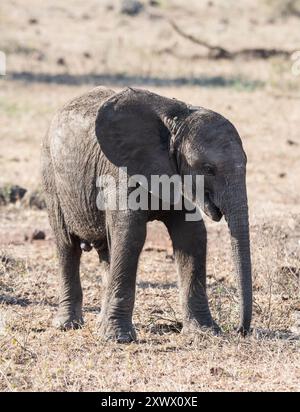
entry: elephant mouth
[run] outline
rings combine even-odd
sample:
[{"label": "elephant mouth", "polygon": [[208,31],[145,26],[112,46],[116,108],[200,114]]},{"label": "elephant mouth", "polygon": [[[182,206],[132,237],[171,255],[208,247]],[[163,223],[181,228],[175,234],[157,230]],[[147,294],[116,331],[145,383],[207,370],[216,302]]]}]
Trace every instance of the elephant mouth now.
[{"label": "elephant mouth", "polygon": [[204,205],[203,210],[206,215],[214,221],[220,221],[223,215],[219,208],[215,205],[211,199],[211,197],[210,192],[206,191],[204,195]]}]

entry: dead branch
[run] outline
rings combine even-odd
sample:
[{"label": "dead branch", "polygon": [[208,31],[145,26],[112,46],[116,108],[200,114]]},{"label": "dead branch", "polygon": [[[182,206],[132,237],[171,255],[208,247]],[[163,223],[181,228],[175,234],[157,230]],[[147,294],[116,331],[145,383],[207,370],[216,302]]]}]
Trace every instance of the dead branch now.
[{"label": "dead branch", "polygon": [[218,59],[219,58],[231,58],[231,53],[227,50],[221,47],[217,46],[213,46],[208,43],[205,41],[199,39],[190,34],[185,33],[174,21],[170,20],[169,21],[169,22],[175,31],[181,36],[194,43],[209,49],[209,57]]},{"label": "dead branch", "polygon": [[273,49],[257,48],[246,48],[235,51],[229,51],[229,50],[219,46],[209,44],[209,43],[183,31],[174,21],[170,20],[168,21],[177,34],[195,44],[199,45],[208,49],[208,54],[206,57],[213,59],[232,59],[240,57],[243,58],[256,58],[267,59],[271,57],[277,56],[284,57],[289,57],[293,52],[285,50],[272,48]]}]

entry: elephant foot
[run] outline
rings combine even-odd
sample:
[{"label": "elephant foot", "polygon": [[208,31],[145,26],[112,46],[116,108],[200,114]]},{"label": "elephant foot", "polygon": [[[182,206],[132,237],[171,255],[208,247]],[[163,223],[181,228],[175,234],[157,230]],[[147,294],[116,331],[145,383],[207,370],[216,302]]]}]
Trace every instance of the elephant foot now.
[{"label": "elephant foot", "polygon": [[249,329],[245,329],[243,326],[239,326],[237,329],[237,333],[241,335],[242,337],[246,337],[247,335],[251,334],[251,331],[249,327]]},{"label": "elephant foot", "polygon": [[78,329],[82,327],[84,323],[81,311],[79,312],[81,313],[75,312],[67,312],[63,310],[59,310],[53,321],[53,326],[58,329],[63,331],[72,330]]},{"label": "elephant foot", "polygon": [[121,343],[126,344],[130,343],[136,340],[136,333],[134,328],[132,324],[127,322],[117,321],[110,321],[100,320],[99,334],[102,339],[106,341],[113,341],[117,343]]},{"label": "elephant foot", "polygon": [[204,333],[208,332],[216,336],[221,334],[221,330],[220,328],[215,321],[211,320],[213,319],[203,322],[204,321],[199,321],[195,319],[189,319],[183,322],[183,326],[182,333],[185,334],[195,334],[200,332]]}]

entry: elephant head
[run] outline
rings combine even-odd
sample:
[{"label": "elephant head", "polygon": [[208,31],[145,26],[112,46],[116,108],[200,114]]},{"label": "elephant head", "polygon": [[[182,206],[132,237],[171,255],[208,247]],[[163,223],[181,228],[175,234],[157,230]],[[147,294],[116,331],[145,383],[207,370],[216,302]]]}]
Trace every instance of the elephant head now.
[{"label": "elephant head", "polygon": [[149,179],[151,175],[172,175],[176,173],[182,175],[204,175],[205,196],[202,204],[198,204],[211,219],[218,221],[224,216],[227,222],[231,238],[232,249],[238,282],[240,298],[240,324],[239,331],[244,334],[249,330],[252,316],[252,287],[247,195],[246,188],[246,158],[239,135],[235,128],[227,119],[212,111],[199,107],[192,107],[174,99],[170,99],[142,90],[129,88],[110,97],[99,109],[96,121],[96,135],[103,152],[112,163],[120,168],[126,166],[129,175],[142,174]]}]

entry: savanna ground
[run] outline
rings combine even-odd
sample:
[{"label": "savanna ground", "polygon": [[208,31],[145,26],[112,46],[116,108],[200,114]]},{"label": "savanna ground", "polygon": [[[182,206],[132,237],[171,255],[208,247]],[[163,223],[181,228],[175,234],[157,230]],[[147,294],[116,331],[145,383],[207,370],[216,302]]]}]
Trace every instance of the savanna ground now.
[{"label": "savanna ground", "polygon": [[[1,33],[0,48],[7,56],[7,75],[0,78],[0,168],[0,186],[9,192],[9,185],[17,184],[29,190],[23,200],[0,206],[0,391],[7,391],[149,391],[216,390],[271,391],[300,389],[300,303],[299,299],[300,243],[300,161],[300,77],[291,71],[293,62],[289,58],[216,60],[200,57],[208,51],[179,36],[166,20],[171,17],[185,31],[211,43],[233,50],[248,47],[280,48],[291,51],[300,49],[299,16],[288,4],[299,7],[299,2],[269,0],[253,1],[190,1],[160,0],[155,6],[145,2],[146,8],[135,17],[119,13],[118,1],[67,1],[1,1],[0,16]],[[229,239],[225,223],[207,223],[209,240],[208,261],[208,293],[213,314],[225,333],[220,338],[208,335],[184,336],[180,334],[180,312],[175,268],[170,244],[164,228],[155,222],[149,226],[148,238],[139,264],[137,294],[134,320],[140,341],[129,345],[102,343],[97,336],[97,320],[100,309],[102,289],[101,274],[96,254],[92,252],[83,256],[82,269],[85,327],[81,330],[62,333],[52,328],[51,321],[57,307],[57,266],[53,238],[44,209],[30,208],[26,199],[40,185],[39,166],[40,142],[56,109],[69,99],[100,83],[119,90],[128,85],[143,87],[158,93],[221,112],[235,124],[241,134],[248,157],[248,179],[254,286],[254,334],[244,339],[236,335],[234,329],[238,322],[238,299],[231,258]],[[35,228],[46,232],[46,240],[30,240]]]}]

